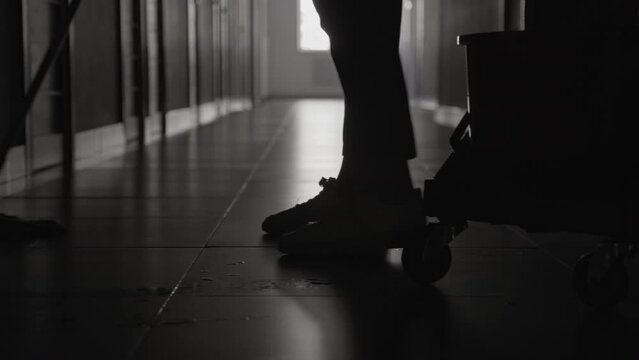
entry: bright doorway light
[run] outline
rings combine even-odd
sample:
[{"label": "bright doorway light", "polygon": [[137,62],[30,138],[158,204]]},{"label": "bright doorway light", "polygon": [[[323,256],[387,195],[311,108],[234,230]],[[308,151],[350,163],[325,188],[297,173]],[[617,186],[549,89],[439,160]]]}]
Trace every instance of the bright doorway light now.
[{"label": "bright doorway light", "polygon": [[[328,36],[321,27],[319,16],[315,8],[312,0],[298,0],[298,20],[298,47],[300,51],[328,51],[330,48],[330,41]],[[333,0],[337,2],[341,0]]]}]

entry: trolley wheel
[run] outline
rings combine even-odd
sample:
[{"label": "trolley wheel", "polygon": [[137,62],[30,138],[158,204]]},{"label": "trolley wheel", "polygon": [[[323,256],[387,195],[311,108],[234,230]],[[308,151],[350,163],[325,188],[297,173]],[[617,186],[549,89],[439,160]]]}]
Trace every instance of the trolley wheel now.
[{"label": "trolley wheel", "polygon": [[578,295],[581,301],[586,304],[595,308],[603,309],[612,307],[627,297],[629,282],[627,270],[622,257],[616,258],[612,260],[609,267],[599,276],[593,276],[591,269],[591,264],[594,254],[592,253],[583,256],[577,263],[573,272],[573,284]]},{"label": "trolley wheel", "polygon": [[450,241],[449,237],[453,235],[451,227],[443,224],[432,224],[427,226],[424,238],[417,241],[413,241],[404,248],[402,254],[402,265],[405,273],[413,280],[423,285],[429,285],[439,280],[445,276],[451,267],[452,261],[452,257],[451,250],[448,244]]}]

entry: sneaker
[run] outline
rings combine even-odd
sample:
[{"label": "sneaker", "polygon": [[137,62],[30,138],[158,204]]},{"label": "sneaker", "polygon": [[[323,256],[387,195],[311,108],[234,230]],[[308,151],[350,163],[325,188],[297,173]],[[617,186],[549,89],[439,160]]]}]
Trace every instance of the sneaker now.
[{"label": "sneaker", "polygon": [[334,178],[322,178],[319,183],[323,189],[317,196],[301,204],[296,205],[292,208],[283,211],[267,217],[262,224],[263,231],[272,235],[281,235],[295,230],[301,226],[313,221],[317,221],[321,215],[330,212],[334,204],[342,195],[338,180]]},{"label": "sneaker", "polygon": [[420,189],[415,189],[413,196],[403,204],[385,204],[373,199],[360,197],[341,202],[340,207],[331,213],[321,217],[319,221],[305,225],[294,232],[284,235],[278,243],[278,249],[283,253],[295,255],[326,254],[358,254],[384,251],[389,248],[402,248],[409,241],[424,234],[426,223]]}]

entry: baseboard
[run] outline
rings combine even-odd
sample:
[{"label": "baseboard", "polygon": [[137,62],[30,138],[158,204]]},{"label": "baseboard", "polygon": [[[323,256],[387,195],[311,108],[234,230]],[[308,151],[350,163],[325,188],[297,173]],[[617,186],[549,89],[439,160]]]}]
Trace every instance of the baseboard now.
[{"label": "baseboard", "polygon": [[437,100],[435,99],[414,99],[410,101],[411,106],[417,108],[424,110],[430,111],[434,111],[438,109],[440,106]]},{"label": "baseboard", "polygon": [[121,154],[125,151],[127,141],[125,133],[125,128],[123,123],[118,123],[80,132],[75,134],[75,167],[79,169],[85,168],[100,162],[108,158]]},{"label": "baseboard", "polygon": [[145,127],[144,125],[145,133],[145,144],[150,144],[155,142],[161,139],[163,134],[162,133],[162,116],[159,112],[154,114],[150,115],[145,119]]},{"label": "baseboard", "polygon": [[181,108],[183,109],[178,109],[167,112],[166,117],[166,137],[174,136],[194,128],[197,126],[197,114],[195,110],[191,108]]},{"label": "baseboard", "polygon": [[220,106],[218,102],[207,102],[209,103],[201,104],[198,108],[198,123],[201,125],[209,124],[213,122],[220,117],[221,112],[220,110]]},{"label": "baseboard", "polygon": [[4,166],[0,172],[0,196],[4,196],[13,193],[24,190],[26,186],[26,149],[24,145],[20,146],[17,146],[10,149],[7,155]]},{"label": "baseboard", "polygon": [[462,118],[466,113],[466,109],[454,106],[439,106],[434,112],[434,120],[437,124],[448,127],[455,128],[460,122]]},{"label": "baseboard", "polygon": [[[75,134],[75,169],[80,170],[92,166],[109,159],[123,154],[130,149],[127,145],[126,130],[123,122],[81,132]],[[23,191],[37,183],[37,184],[58,179],[63,176],[62,167],[60,163],[54,163],[35,174],[27,175],[26,170],[26,155],[24,146],[16,146],[9,151],[5,165],[0,172],[0,198]],[[196,109],[186,108],[171,111],[166,114],[166,137],[171,137],[190,130],[200,125],[209,124],[224,116],[233,112],[250,110],[253,103],[249,100],[227,100],[223,102],[214,102],[203,104]],[[145,146],[162,139],[161,114],[153,114],[145,119]],[[49,143],[61,145],[61,141],[56,142],[45,139],[38,140],[45,140]]]}]

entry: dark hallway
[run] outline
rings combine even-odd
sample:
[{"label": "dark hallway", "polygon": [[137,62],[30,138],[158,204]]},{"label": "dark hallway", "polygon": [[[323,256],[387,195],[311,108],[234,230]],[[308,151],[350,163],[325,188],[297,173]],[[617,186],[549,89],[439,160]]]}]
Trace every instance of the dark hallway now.
[{"label": "dark hallway", "polygon": [[[507,359],[631,358],[637,353],[632,340],[639,332],[637,287],[633,285],[631,297],[611,313],[598,314],[579,302],[570,285],[571,267],[580,255],[592,250],[600,238],[566,233],[529,236],[517,228],[476,223],[452,244],[454,261],[450,273],[433,287],[422,289],[403,275],[399,261],[401,250],[391,250],[385,259],[303,261],[282,257],[258,227],[263,217],[275,209],[305,200],[317,191],[316,177],[335,174],[340,146],[338,127],[341,104],[332,100],[298,101],[270,101],[251,111],[232,115],[209,125],[149,146],[140,153],[132,151],[78,172],[70,180],[49,181],[1,200],[0,211],[27,217],[58,217],[70,225],[69,234],[57,240],[2,244],[4,348],[20,358],[126,358],[237,359],[388,359],[439,358],[466,359],[478,355]],[[431,112],[415,111],[420,157],[410,163],[416,184],[433,175],[447,155],[446,139],[451,130],[433,124]]]},{"label": "dark hallway", "polygon": [[[299,0],[123,0],[119,2],[84,0],[75,28],[32,107],[25,130],[12,145],[0,175],[0,213],[27,219],[56,219],[68,226],[66,234],[50,239],[0,239],[0,320],[3,324],[0,352],[6,359],[275,359],[279,360],[434,359],[639,359],[635,340],[639,334],[639,262],[628,262],[629,296],[612,309],[598,311],[582,303],[572,285],[573,267],[581,256],[592,251],[609,237],[565,232],[529,233],[516,226],[470,221],[468,228],[450,244],[453,261],[447,276],[430,286],[417,285],[402,269],[402,249],[392,249],[378,256],[296,257],[279,253],[276,239],[267,237],[259,226],[267,215],[315,197],[321,177],[335,177],[340,169],[344,107],[336,77],[325,52],[291,50],[284,19]],[[523,28],[523,1],[490,0],[481,6],[469,1],[405,1],[402,50],[418,156],[408,162],[414,186],[423,190],[425,179],[433,179],[451,153],[449,139],[466,108],[464,49],[453,44],[457,34]],[[0,56],[0,91],[7,118],[19,116],[21,99],[50,41],[49,26],[67,2],[27,0],[0,4],[0,21],[6,29],[0,40],[25,56]],[[9,71],[16,61],[21,64],[21,77]],[[602,167],[593,161],[587,168],[595,174]],[[1,14],[25,15],[23,23]]]}]

